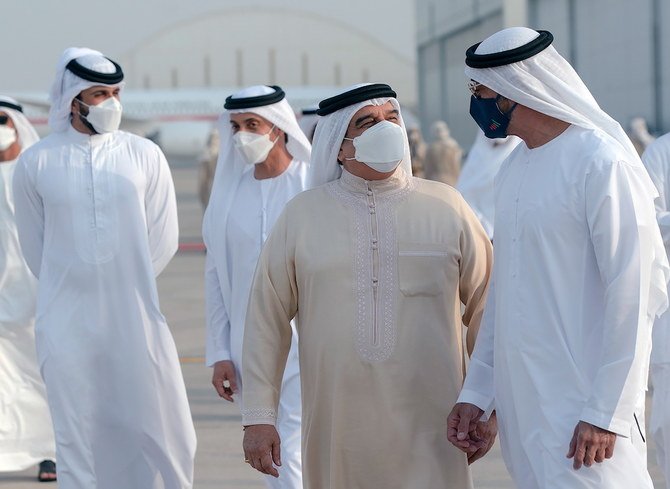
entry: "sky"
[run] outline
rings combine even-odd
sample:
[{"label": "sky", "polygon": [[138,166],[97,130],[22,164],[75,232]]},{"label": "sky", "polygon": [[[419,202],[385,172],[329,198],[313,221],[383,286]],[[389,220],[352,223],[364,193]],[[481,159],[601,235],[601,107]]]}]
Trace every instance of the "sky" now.
[{"label": "sky", "polygon": [[[299,11],[345,23],[375,39],[403,57],[415,60],[414,2],[410,0],[386,0],[382,3],[362,0],[233,0],[116,0],[112,2],[100,2],[77,0],[16,1],[3,1],[3,38],[6,42],[0,43],[0,57],[5,61],[0,78],[0,92],[7,93],[14,91],[47,91],[54,73],[57,60],[63,50],[70,46],[84,46],[99,50],[113,58],[125,57],[137,46],[170,29],[212,14],[250,9],[284,8]],[[305,25],[306,43],[311,35],[318,35]]]}]

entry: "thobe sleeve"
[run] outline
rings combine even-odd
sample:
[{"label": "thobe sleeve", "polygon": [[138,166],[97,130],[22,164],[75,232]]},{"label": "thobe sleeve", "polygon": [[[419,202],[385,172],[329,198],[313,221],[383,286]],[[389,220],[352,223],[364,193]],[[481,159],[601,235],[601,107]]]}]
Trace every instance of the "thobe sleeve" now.
[{"label": "thobe sleeve", "polygon": [[460,299],[464,307],[462,318],[463,323],[468,326],[467,335],[467,344],[468,354],[472,353],[483,313],[488,289],[493,258],[491,242],[476,216],[467,204],[463,201],[462,219],[463,225],[459,241],[460,248],[459,289]]},{"label": "thobe sleeve", "polygon": [[581,420],[623,436],[630,436],[634,413],[645,387],[645,374],[649,351],[648,343],[652,318],[650,314],[650,284],[655,284],[657,273],[654,262],[655,246],[660,240],[650,199],[653,189],[644,168],[623,162],[614,162],[588,172],[585,187],[585,208],[592,244],[605,293],[605,308],[603,322],[602,349],[590,396],[581,413]]},{"label": "thobe sleeve", "polygon": [[669,147],[670,143],[664,139],[650,145],[642,156],[643,162],[659,194],[655,201],[657,219],[663,240],[666,247],[670,248],[670,203],[668,199],[670,196],[666,191],[667,177],[667,172],[670,171],[670,154]]},{"label": "thobe sleeve", "polygon": [[150,252],[155,275],[159,275],[167,265],[178,249],[178,223],[176,199],[173,181],[168,163],[161,150],[155,145],[156,156],[149,168],[147,186],[145,197],[145,208]]},{"label": "thobe sleeve", "polygon": [[474,350],[470,360],[464,385],[459,395],[458,402],[474,404],[485,412],[493,411],[495,393],[493,368],[494,360],[494,338],[495,298],[495,271],[492,276],[488,292],[486,305],[477,337]]},{"label": "thobe sleeve", "polygon": [[242,413],[244,425],[261,424],[275,424],[282,378],[291,343],[292,332],[290,322],[297,313],[297,299],[298,295],[292,247],[287,241],[289,216],[286,208],[278,219],[265,244],[258,263],[253,283],[246,317],[242,359],[243,405]]},{"label": "thobe sleeve", "polygon": [[219,277],[213,256],[208,252],[206,258],[205,268],[206,318],[207,337],[206,342],[206,365],[212,366],[219,361],[231,359],[230,333],[230,326],[229,317],[224,303],[219,281]]},{"label": "thobe sleeve", "polygon": [[22,155],[16,165],[13,180],[13,188],[16,222],[19,240],[25,260],[33,275],[39,278],[43,251],[45,218],[42,199],[37,190],[34,176],[30,172],[28,166],[34,162],[26,161]]}]

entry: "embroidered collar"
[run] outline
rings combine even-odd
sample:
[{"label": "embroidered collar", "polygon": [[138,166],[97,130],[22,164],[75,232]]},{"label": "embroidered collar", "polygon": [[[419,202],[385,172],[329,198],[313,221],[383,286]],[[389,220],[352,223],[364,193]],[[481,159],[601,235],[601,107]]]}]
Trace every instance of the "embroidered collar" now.
[{"label": "embroidered collar", "polygon": [[368,181],[360,177],[354,175],[343,169],[341,177],[339,181],[343,188],[354,193],[363,194],[367,194],[368,190],[372,190],[376,195],[392,195],[405,189],[411,185],[411,177],[407,176],[403,169],[399,166],[393,174],[388,179]]}]

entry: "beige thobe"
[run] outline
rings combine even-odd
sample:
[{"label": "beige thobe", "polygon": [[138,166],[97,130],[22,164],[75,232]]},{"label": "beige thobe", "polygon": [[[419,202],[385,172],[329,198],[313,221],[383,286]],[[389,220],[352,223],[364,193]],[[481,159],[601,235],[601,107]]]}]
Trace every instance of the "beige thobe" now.
[{"label": "beige thobe", "polygon": [[367,182],[346,172],[336,181],[297,196],[287,206],[266,242],[256,273],[248,310],[243,351],[243,424],[274,424],[283,369],[291,341],[290,320],[297,314],[303,399],[303,481],[307,489],[343,489],[472,488],[466,456],[451,445],[446,438],[446,419],[460,391],[464,375],[464,357],[461,321],[468,326],[468,345],[472,344],[480,321],[488,285],[492,254],[490,242],[474,214],[456,191],[444,184],[408,177],[400,168],[388,180]]}]

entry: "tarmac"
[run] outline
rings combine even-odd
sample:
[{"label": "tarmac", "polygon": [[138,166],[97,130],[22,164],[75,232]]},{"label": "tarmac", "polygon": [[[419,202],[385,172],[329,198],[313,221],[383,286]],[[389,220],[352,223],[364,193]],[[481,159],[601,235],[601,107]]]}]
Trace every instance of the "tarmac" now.
[{"label": "tarmac", "polygon": [[[158,280],[161,308],[168,321],[178,349],[198,440],[198,447],[195,463],[195,489],[260,489],[265,487],[262,476],[243,462],[241,419],[238,406],[227,402],[218,397],[211,385],[211,370],[204,365],[205,324],[204,311],[204,254],[202,250],[201,225],[202,211],[197,194],[197,168],[195,163],[176,158],[169,158],[177,192],[180,226],[180,250]],[[515,487],[508,475],[503,462],[498,442],[487,455],[473,465],[474,488],[479,489],[511,489]],[[0,474],[0,489],[35,489],[56,488],[58,483],[40,483],[36,481],[37,467],[21,472]],[[656,489],[665,489],[662,473],[656,464],[653,443],[649,438],[649,468]]]}]

